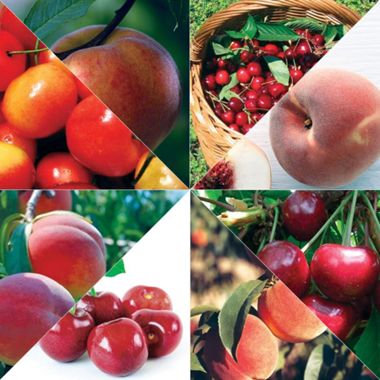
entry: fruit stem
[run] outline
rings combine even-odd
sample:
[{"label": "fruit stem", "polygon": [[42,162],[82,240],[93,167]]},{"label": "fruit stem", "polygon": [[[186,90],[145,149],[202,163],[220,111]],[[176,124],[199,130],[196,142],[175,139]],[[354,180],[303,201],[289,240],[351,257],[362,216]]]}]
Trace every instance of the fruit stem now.
[{"label": "fruit stem", "polygon": [[229,211],[236,211],[236,209],[234,206],[215,200],[200,196],[197,198],[203,202],[209,203],[225,209]]},{"label": "fruit stem", "polygon": [[353,193],[353,196],[351,205],[349,213],[346,224],[345,229],[343,234],[342,245],[347,246],[351,246],[351,238],[353,223],[355,213],[356,209],[356,205],[358,196],[358,192],[356,189]]},{"label": "fruit stem", "polygon": [[123,6],[116,11],[114,17],[108,25],[104,28],[102,32],[101,32],[92,39],[86,43],[80,46],[61,53],[55,53],[57,57],[63,60],[76,51],[84,49],[101,45],[106,38],[111,34],[124,18],[130,10],[136,1],[137,0],[126,0]]},{"label": "fruit stem", "polygon": [[251,224],[259,223],[265,219],[265,211],[261,207],[257,207],[246,211],[226,211],[220,214],[218,218],[222,223],[228,227],[244,227]]},{"label": "fruit stem", "polygon": [[360,194],[365,203],[369,210],[375,224],[376,228],[377,231],[380,232],[380,223],[377,216],[376,212],[368,197],[365,193],[366,192],[360,192]]},{"label": "fruit stem", "polygon": [[279,213],[279,209],[280,208],[276,207],[274,209],[274,219],[272,228],[269,240],[270,244],[274,239],[275,235],[277,226],[278,225]]},{"label": "fruit stem", "polygon": [[34,218],[35,214],[35,210],[39,199],[41,196],[43,192],[47,192],[49,197],[53,197],[56,193],[52,190],[33,190],[32,194],[28,202],[27,203],[25,215],[25,219],[27,222],[31,222]]},{"label": "fruit stem", "polygon": [[21,54],[25,54],[38,53],[43,52],[48,50],[48,48],[43,48],[41,49],[26,50],[20,51],[11,51],[7,52],[8,57],[9,56]]},{"label": "fruit stem", "polygon": [[323,233],[325,229],[329,227],[329,226],[333,221],[336,217],[346,205],[349,202],[353,195],[353,193],[349,193],[346,197],[346,198],[342,200],[341,204],[338,207],[333,213],[330,217],[320,229],[313,237],[302,249],[304,253],[314,244]]}]

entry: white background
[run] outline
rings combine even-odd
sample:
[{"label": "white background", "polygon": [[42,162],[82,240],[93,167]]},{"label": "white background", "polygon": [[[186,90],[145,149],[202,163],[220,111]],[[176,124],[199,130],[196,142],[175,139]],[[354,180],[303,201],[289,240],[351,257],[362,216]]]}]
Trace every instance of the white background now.
[{"label": "white background", "polygon": [[[150,360],[138,371],[128,377],[128,379],[139,380],[145,379],[166,380],[188,378],[190,371],[190,230],[190,193],[188,192],[126,255],[124,259],[126,273],[112,278],[103,278],[95,287],[96,291],[106,290],[111,291],[122,297],[127,290],[136,285],[159,286],[169,293],[173,303],[173,309],[180,317],[183,324],[183,336],[179,347],[171,355],[158,359]],[[3,379],[8,380],[17,380],[33,378],[56,380],[107,380],[115,378],[105,374],[95,367],[86,355],[76,362],[70,363],[60,363],[50,359],[37,345],[27,353]]]}]

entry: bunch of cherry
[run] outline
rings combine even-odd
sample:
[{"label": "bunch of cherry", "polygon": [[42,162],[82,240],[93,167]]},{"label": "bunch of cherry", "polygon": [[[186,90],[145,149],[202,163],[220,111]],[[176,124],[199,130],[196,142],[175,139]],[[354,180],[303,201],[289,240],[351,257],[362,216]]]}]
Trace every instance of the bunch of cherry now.
[{"label": "bunch of cherry", "polygon": [[158,358],[172,353],[180,343],[182,332],[182,325],[178,315],[172,311],[172,303],[167,293],[158,287],[137,286],[127,291],[121,300],[113,292],[101,292],[94,295],[87,294],[78,303],[74,312],[70,312],[55,325],[43,338],[40,342],[41,347],[48,356],[60,362],[71,362],[80,358],[87,351],[90,358],[97,367],[104,372],[114,376],[126,376],[141,368],[149,358]]},{"label": "bunch of cherry", "polygon": [[[286,94],[290,87],[298,82],[327,52],[324,35],[314,34],[307,29],[296,29],[295,32],[302,37],[296,41],[284,43],[261,42],[256,39],[250,40],[233,40],[229,47],[231,52],[238,50],[239,54],[235,55],[233,59],[223,59],[223,56],[215,56],[206,61],[203,70],[202,84],[207,99],[218,117],[234,131],[245,134]],[[288,67],[290,78],[290,85],[285,85],[277,81],[264,59],[265,56],[271,56],[283,60]],[[224,99],[220,99],[220,94],[224,87],[230,85],[231,79],[235,72],[238,83],[228,90],[237,95],[231,95]]]},{"label": "bunch of cherry", "polygon": [[[314,253],[309,265],[304,252],[297,246],[289,241],[273,241],[265,246],[258,254],[259,258],[315,313],[336,336],[343,340],[347,340],[360,325],[361,320],[369,319],[373,304],[380,313],[380,261],[378,253],[370,248],[363,246],[350,247],[339,244],[322,244]],[[312,238],[327,221],[327,212],[323,199],[316,193],[304,191],[298,191],[290,195],[284,203],[282,209],[283,224],[287,231],[299,241],[306,241]]]}]

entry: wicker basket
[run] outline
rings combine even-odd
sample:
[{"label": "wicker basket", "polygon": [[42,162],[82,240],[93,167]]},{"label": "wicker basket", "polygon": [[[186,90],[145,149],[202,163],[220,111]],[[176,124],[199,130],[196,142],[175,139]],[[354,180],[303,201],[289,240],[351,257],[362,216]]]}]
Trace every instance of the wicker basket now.
[{"label": "wicker basket", "polygon": [[361,18],[358,14],[346,7],[339,4],[332,0],[241,0],[234,4],[210,17],[200,28],[192,42],[190,55],[191,63],[191,109],[193,124],[207,163],[211,167],[227,153],[236,140],[240,139],[243,135],[232,130],[218,118],[205,98],[201,83],[202,63],[208,42],[213,36],[227,29],[234,29],[241,28],[246,21],[248,13],[260,13],[266,16],[269,21],[276,21],[304,17],[310,17],[325,23],[342,24],[350,28]]}]

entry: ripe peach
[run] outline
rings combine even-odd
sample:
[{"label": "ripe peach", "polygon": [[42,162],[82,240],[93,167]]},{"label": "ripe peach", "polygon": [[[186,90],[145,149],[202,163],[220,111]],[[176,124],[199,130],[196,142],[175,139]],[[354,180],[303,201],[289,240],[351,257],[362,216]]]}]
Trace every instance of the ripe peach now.
[{"label": "ripe peach", "polygon": [[275,336],[284,341],[294,343],[310,341],[322,334],[326,330],[326,326],[316,317],[303,302],[289,290],[283,282],[279,281],[275,285],[264,291],[258,301],[258,312],[260,317],[270,329]]},{"label": "ripe peach", "polygon": [[218,331],[214,329],[206,335],[205,344],[203,355],[203,360],[210,376],[217,380],[228,380],[232,379],[237,380],[262,379],[266,379],[270,377],[276,368],[279,356],[278,343],[276,339],[266,325],[258,318],[252,315],[248,315],[236,351],[237,363],[227,351],[222,344]]},{"label": "ripe peach", "polygon": [[302,83],[296,86],[280,101],[271,114],[270,127],[270,137],[273,150],[281,166],[295,179],[308,185],[320,187],[338,186],[351,182],[376,161],[380,152],[380,91],[367,79],[357,74],[339,69],[330,69],[313,70],[302,79]]},{"label": "ripe peach", "polygon": [[0,280],[0,360],[9,365],[14,365],[27,351],[31,349],[46,332],[73,306],[74,302],[69,292],[56,282],[40,274],[28,273],[21,273],[12,275]]},{"label": "ripe peach", "polygon": [[22,136],[30,138],[42,138],[53,134],[64,127],[65,123],[76,104],[78,96],[75,80],[71,73],[62,66],[52,63],[47,63],[30,68],[21,75],[10,84],[5,93],[2,106],[4,115],[7,121],[12,125],[16,132]]},{"label": "ripe peach", "polygon": [[53,279],[65,287],[76,299],[82,296],[104,275],[106,268],[104,250],[104,245],[100,234],[91,224],[72,213],[60,213],[56,214],[47,214],[33,224],[32,232],[28,241],[28,248],[31,265],[34,272],[43,274]]},{"label": "ripe peach", "polygon": [[32,161],[25,151],[15,145],[0,141],[0,188],[5,189],[29,189],[33,187],[35,176],[35,170]]},{"label": "ripe peach", "polygon": [[[35,209],[35,215],[39,215],[45,213],[57,210],[71,210],[72,204],[72,200],[71,191],[55,191],[54,196],[49,196],[44,192],[38,200],[37,205]],[[18,194],[20,210],[23,214],[26,210],[26,206],[32,194],[32,191],[23,191]]]}]

